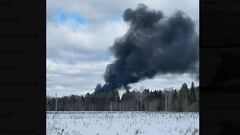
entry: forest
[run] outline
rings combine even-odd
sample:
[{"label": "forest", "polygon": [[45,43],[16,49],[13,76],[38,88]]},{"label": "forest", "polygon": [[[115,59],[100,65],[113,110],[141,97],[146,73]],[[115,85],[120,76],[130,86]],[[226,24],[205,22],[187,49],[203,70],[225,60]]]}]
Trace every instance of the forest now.
[{"label": "forest", "polygon": [[46,103],[46,110],[49,111],[161,111],[184,112],[199,112],[199,86],[197,86],[192,82],[189,88],[186,83],[183,83],[180,89],[172,89],[172,88],[161,90],[150,90],[142,87],[139,91],[135,89],[131,91],[128,90],[127,89],[120,99],[119,91],[115,90],[104,92],[98,92],[88,93],[85,95],[75,95],[59,97],[55,98],[56,97],[47,96]]}]

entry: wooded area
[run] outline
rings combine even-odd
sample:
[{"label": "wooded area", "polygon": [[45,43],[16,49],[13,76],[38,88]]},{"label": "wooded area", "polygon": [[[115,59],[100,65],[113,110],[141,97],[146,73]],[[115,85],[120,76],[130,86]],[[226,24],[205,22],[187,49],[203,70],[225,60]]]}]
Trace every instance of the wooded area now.
[{"label": "wooded area", "polygon": [[185,82],[179,90],[173,89],[157,90],[151,91],[148,89],[135,90],[131,91],[127,90],[120,99],[119,92],[115,90],[108,92],[93,93],[89,94],[88,92],[85,96],[72,95],[70,96],[58,97],[56,101],[56,97],[47,97],[46,106],[46,111],[56,111],[54,110],[61,111],[167,111],[190,112],[195,112],[199,111],[199,86],[194,86],[194,83],[191,84],[190,89]]}]

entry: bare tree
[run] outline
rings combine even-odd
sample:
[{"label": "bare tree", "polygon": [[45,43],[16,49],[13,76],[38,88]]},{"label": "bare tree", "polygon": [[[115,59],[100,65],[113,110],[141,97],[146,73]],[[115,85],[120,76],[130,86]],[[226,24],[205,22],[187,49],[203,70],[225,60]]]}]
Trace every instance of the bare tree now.
[{"label": "bare tree", "polygon": [[[136,99],[140,102],[140,111],[144,110],[143,109],[143,101],[146,96],[144,92],[143,92],[145,88],[143,87],[145,86],[141,86],[140,89],[140,91],[139,92],[135,92],[134,95]],[[138,106],[137,105],[137,107],[138,107]]]}]

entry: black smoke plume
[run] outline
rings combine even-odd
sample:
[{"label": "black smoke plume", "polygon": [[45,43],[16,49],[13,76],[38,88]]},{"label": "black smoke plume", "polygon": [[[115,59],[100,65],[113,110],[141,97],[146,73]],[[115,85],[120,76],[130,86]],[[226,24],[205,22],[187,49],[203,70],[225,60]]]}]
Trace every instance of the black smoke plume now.
[{"label": "black smoke plume", "polygon": [[193,74],[198,72],[197,66],[198,60],[198,36],[195,30],[195,24],[188,16],[181,11],[177,11],[173,16],[165,17],[161,11],[151,10],[144,4],[139,4],[135,10],[131,9],[124,10],[123,18],[130,26],[126,34],[121,37],[116,39],[114,45],[110,49],[116,59],[115,61],[107,66],[104,76],[105,82],[104,86],[98,85],[94,92],[103,91],[110,91],[120,87],[129,88],[129,84],[137,82],[144,79],[152,78],[156,75],[171,73],[175,73],[179,74],[192,72]]}]

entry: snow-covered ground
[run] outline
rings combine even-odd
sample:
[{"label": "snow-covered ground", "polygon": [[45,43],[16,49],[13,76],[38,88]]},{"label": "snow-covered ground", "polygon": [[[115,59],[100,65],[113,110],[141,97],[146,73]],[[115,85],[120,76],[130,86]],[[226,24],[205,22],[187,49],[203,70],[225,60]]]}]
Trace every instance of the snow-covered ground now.
[{"label": "snow-covered ground", "polygon": [[184,113],[162,112],[56,112],[58,113],[52,112],[47,112],[47,135],[199,135],[199,113]]}]

